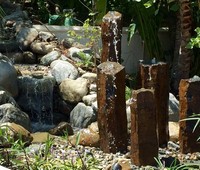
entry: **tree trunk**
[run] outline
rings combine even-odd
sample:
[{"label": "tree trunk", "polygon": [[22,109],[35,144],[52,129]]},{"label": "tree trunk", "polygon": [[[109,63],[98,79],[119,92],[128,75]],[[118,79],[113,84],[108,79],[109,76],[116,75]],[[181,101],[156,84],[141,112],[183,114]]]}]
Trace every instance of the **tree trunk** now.
[{"label": "tree trunk", "polygon": [[189,77],[191,62],[192,55],[191,50],[186,48],[186,46],[188,43],[191,37],[192,23],[192,16],[190,6],[190,1],[188,0],[179,0],[180,8],[178,19],[180,20],[177,23],[176,40],[174,54],[174,58],[172,72],[172,89],[174,93],[178,94],[178,90],[180,81],[181,79],[185,79],[189,78]]}]

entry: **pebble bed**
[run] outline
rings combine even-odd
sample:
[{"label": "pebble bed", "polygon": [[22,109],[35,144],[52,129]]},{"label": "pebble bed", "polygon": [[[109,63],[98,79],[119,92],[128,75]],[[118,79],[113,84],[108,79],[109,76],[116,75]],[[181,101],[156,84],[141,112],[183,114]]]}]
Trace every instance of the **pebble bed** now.
[{"label": "pebble bed", "polygon": [[[119,164],[118,165],[118,161],[127,161],[130,166],[132,170],[158,170],[162,168],[158,166],[149,166],[139,167],[132,164],[131,165],[130,154],[130,147],[128,147],[129,151],[125,154],[118,153],[114,154],[103,153],[99,148],[85,146],[77,145],[76,147],[71,145],[71,144],[60,138],[57,138],[50,150],[51,155],[51,159],[55,161],[76,160],[76,159],[81,157],[83,161],[87,162],[88,159],[94,160],[95,164],[95,168],[97,169],[108,170],[120,170],[121,168]],[[199,168],[195,167],[191,169],[200,169],[200,153],[195,153],[181,154],[179,151],[179,147],[178,143],[173,142],[169,140],[168,147],[166,148],[159,148],[159,159],[164,161],[166,161],[162,163],[167,167],[170,167],[171,163],[176,159],[176,160],[180,161],[180,164],[185,163],[191,163],[198,164]],[[28,152],[27,152],[30,158],[36,154],[38,154],[45,148],[45,144],[32,144],[27,148]]]}]

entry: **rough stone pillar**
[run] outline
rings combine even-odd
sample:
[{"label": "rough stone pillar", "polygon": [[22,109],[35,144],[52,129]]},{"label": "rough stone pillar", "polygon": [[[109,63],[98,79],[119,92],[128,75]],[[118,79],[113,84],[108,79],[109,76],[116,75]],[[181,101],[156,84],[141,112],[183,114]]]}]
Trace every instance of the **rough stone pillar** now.
[{"label": "rough stone pillar", "polygon": [[102,33],[102,49],[101,62],[110,61],[121,62],[121,46],[122,28],[122,16],[119,12],[113,11],[109,11],[103,18],[101,27]]},{"label": "rough stone pillar", "polygon": [[132,96],[133,102],[130,107],[131,107],[131,159],[132,163],[138,166],[151,165],[155,165],[155,161],[154,157],[158,158],[158,143],[156,129],[156,117],[154,97],[154,90],[146,89],[143,88],[138,90],[133,91],[133,95]]},{"label": "rough stone pillar", "polygon": [[[196,78],[186,79],[182,79],[180,83],[179,90],[180,106],[179,116],[180,120],[188,118],[193,115],[193,113],[199,114],[200,112],[200,78],[198,77]],[[180,151],[183,153],[185,153],[200,152],[200,141],[197,141],[198,137],[200,137],[200,126],[199,124],[194,132],[193,131],[193,130],[197,120],[188,120],[184,121],[180,121],[180,129],[179,133]],[[200,115],[198,118],[200,119]]]},{"label": "rough stone pillar", "polygon": [[138,84],[138,88],[142,88],[153,89],[155,90],[154,94],[155,96],[156,110],[157,124],[157,128],[159,144],[160,147],[166,147],[169,139],[169,133],[168,122],[169,118],[168,111],[169,91],[169,73],[168,64],[161,62],[158,63],[154,64],[148,64],[140,63],[139,65]]},{"label": "rough stone pillar", "polygon": [[127,150],[127,140],[128,142],[127,127],[126,107],[125,100],[125,68],[118,63],[108,61],[101,64],[97,67],[97,91],[98,113],[98,121],[100,140],[100,147],[103,151],[107,153],[126,152]]}]

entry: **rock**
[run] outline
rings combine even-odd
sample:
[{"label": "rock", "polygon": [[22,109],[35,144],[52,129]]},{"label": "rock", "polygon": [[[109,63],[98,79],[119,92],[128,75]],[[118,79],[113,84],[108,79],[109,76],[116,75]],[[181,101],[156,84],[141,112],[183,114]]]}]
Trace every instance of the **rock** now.
[{"label": "rock", "polygon": [[92,73],[88,72],[84,74],[80,77],[87,79],[87,81],[88,79],[90,83],[96,83],[97,75],[96,73]]},{"label": "rock", "polygon": [[[12,62],[14,64],[24,63],[24,59],[23,54],[22,52],[18,52],[15,51],[11,52],[7,52],[6,55]],[[1,48],[0,50],[1,52]]]},{"label": "rock", "polygon": [[35,132],[37,133],[33,133],[30,135],[34,138],[33,139],[32,143],[44,143],[48,141],[49,139],[53,139],[56,137],[52,135],[47,132]]},{"label": "rock", "polygon": [[97,112],[98,110],[98,104],[96,100],[95,102],[93,102],[91,106],[94,111]]},{"label": "rock", "polygon": [[170,141],[175,141],[175,142],[179,141],[179,122],[169,122],[169,135]]},{"label": "rock", "polygon": [[31,43],[30,47],[32,52],[37,54],[41,54],[44,55],[52,51],[53,51],[53,50],[55,47],[55,45],[48,42],[34,42],[32,43]]},{"label": "rock", "polygon": [[66,122],[60,122],[57,126],[49,131],[50,134],[58,136],[66,135],[69,136],[74,134],[73,130],[70,124]]},{"label": "rock", "polygon": [[131,165],[131,163],[129,159],[121,158],[117,160],[113,160],[116,161],[112,166],[112,164],[107,166],[105,170],[119,170],[117,169],[121,170],[119,169],[124,170],[132,170],[133,169]]},{"label": "rock", "polygon": [[53,61],[58,59],[61,55],[61,53],[60,52],[55,50],[56,51],[52,51],[45,55],[40,59],[40,64],[47,66],[51,64],[52,61],[53,63]]},{"label": "rock", "polygon": [[19,43],[14,40],[10,39],[12,40],[2,41],[1,39],[0,44],[0,52],[6,52],[7,54],[8,51],[11,52],[15,51],[19,49]]},{"label": "rock", "polygon": [[62,40],[61,43],[62,44],[64,48],[68,49],[71,48],[74,42],[74,39],[70,38],[66,38]]},{"label": "rock", "polygon": [[36,55],[29,51],[25,51],[27,52],[23,52],[24,63],[29,64],[36,64],[37,63],[37,59]]},{"label": "rock", "polygon": [[118,162],[121,166],[122,168],[122,170],[131,170],[132,168],[131,169],[131,164],[130,160],[126,159],[119,159]]},{"label": "rock", "polygon": [[56,60],[52,62],[50,66],[51,68],[51,73],[55,78],[57,83],[59,84],[64,80],[68,78],[72,79],[76,79],[78,76],[78,71],[75,66],[74,66],[70,63],[66,61],[58,60]]},{"label": "rock", "polygon": [[81,128],[85,128],[93,122],[96,121],[97,117],[96,112],[95,114],[93,110],[90,106],[86,106],[83,102],[82,104],[81,102],[77,104],[75,108],[71,111],[70,116],[70,122],[72,126]]},{"label": "rock", "polygon": [[59,59],[59,60],[68,61],[69,59],[66,55],[62,54],[61,55]]},{"label": "rock", "polygon": [[88,126],[88,130],[89,129],[94,132],[99,133],[98,125],[97,121],[92,123]]},{"label": "rock", "polygon": [[77,62],[81,62],[82,60],[78,54],[79,52],[83,52],[81,51],[83,50],[75,47],[72,47],[68,49],[68,54],[71,59]]},{"label": "rock", "polygon": [[126,108],[127,120],[127,124],[128,132],[130,135],[131,131],[131,110],[130,106],[127,106]]},{"label": "rock", "polygon": [[11,170],[7,168],[5,168],[7,167],[0,166],[0,169],[3,170]]},{"label": "rock", "polygon": [[66,117],[69,117],[71,111],[72,111],[76,104],[74,104],[67,102],[64,101],[57,92],[55,92],[56,94],[55,93],[54,98],[56,98],[56,100],[54,100],[54,111],[58,112],[62,114]]},{"label": "rock", "polygon": [[80,138],[79,145],[94,147],[99,147],[99,135],[98,133],[93,131],[88,128],[84,128],[86,129],[81,129],[78,133],[74,135],[69,137],[69,141],[74,145],[76,145],[77,139],[77,135],[80,135]]},{"label": "rock", "polygon": [[34,28],[29,28],[26,27],[22,28],[16,36],[16,39],[19,44],[21,49],[26,50],[36,38],[38,35],[38,31]]},{"label": "rock", "polygon": [[26,113],[22,111],[18,108],[9,103],[5,103],[7,104],[0,105],[0,123],[11,122],[18,124],[24,127],[25,129],[30,130],[30,121],[29,117]]},{"label": "rock", "polygon": [[97,85],[95,83],[91,83],[93,84],[90,84],[89,91],[90,89],[90,93],[93,92],[97,92]]},{"label": "rock", "polygon": [[80,67],[78,67],[78,72],[79,70],[80,75],[82,75],[88,72],[84,70]]},{"label": "rock", "polygon": [[6,147],[11,146],[14,142],[18,140],[22,140],[23,143],[25,143],[25,145],[29,145],[32,142],[33,138],[30,133],[30,132],[26,130],[26,129],[19,125],[14,123],[7,122],[5,123],[1,123],[0,125],[0,129],[1,133],[3,133],[0,137],[0,147]]},{"label": "rock", "polygon": [[67,78],[68,79],[63,80],[59,86],[60,93],[63,100],[64,99],[66,101],[73,103],[77,103],[82,100],[83,96],[85,96],[88,92],[88,82],[87,80],[83,78],[79,78],[75,80],[74,80]]},{"label": "rock", "polygon": [[17,76],[17,73],[15,67],[13,66],[8,58],[0,53],[0,86],[4,88],[7,91],[11,93],[13,97],[16,97],[18,94]]},{"label": "rock", "polygon": [[169,93],[169,121],[178,122],[179,120],[179,102],[176,98],[172,93]]},{"label": "rock", "polygon": [[91,94],[84,96],[83,96],[82,100],[86,105],[91,106],[93,102],[95,102],[97,99],[97,94],[95,93],[96,94]]},{"label": "rock", "polygon": [[28,76],[20,76],[19,78],[18,76],[19,91],[19,95],[17,99],[16,98],[17,102],[18,103],[22,110],[29,114],[31,120],[34,121],[39,121],[45,123],[50,124],[52,123],[53,105],[53,91],[55,83],[55,79],[53,77],[45,76],[41,78],[40,77],[36,78],[36,76],[32,77]]},{"label": "rock", "polygon": [[4,104],[9,103],[16,107],[19,107],[15,100],[11,95],[11,94],[6,91],[0,90],[0,105]]},{"label": "rock", "polygon": [[132,102],[131,103],[131,99],[128,99],[126,102],[126,108],[127,120],[127,124],[128,132],[130,135],[131,131],[131,110],[130,106]]},{"label": "rock", "polygon": [[112,170],[122,170],[122,166],[117,162],[118,163],[114,163],[111,169]]},{"label": "rock", "polygon": [[55,35],[50,32],[40,31],[38,35],[38,39],[43,42],[49,42],[54,40],[55,39]]},{"label": "rock", "polygon": [[14,21],[27,20],[28,19],[28,15],[25,11],[19,10],[17,10],[13,12],[9,15],[6,15],[4,18],[5,22],[10,21]]}]

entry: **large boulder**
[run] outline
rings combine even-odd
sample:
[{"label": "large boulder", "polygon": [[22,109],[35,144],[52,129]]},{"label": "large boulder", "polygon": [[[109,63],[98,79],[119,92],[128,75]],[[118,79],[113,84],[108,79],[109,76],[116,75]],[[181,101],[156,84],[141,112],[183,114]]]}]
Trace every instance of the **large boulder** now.
[{"label": "large boulder", "polygon": [[21,28],[21,29],[17,35],[16,38],[17,42],[19,42],[21,49],[26,50],[37,37],[38,36],[38,32],[35,28],[31,28],[23,27],[25,28]]},{"label": "large boulder", "polygon": [[85,104],[89,106],[91,106],[93,102],[94,103],[96,100],[97,102],[97,95],[95,92],[94,94],[90,94],[83,97],[82,99]]},{"label": "large boulder", "polygon": [[14,123],[6,122],[8,123],[1,123],[0,126],[0,130],[2,134],[0,137],[0,147],[7,147],[11,146],[14,142],[18,140],[22,140],[23,143],[25,143],[25,145],[29,145],[32,142],[33,138],[30,133],[30,132],[26,130],[26,129],[19,125]]},{"label": "large boulder", "polygon": [[18,94],[17,76],[17,73],[15,68],[12,64],[10,60],[5,56],[0,53],[0,87],[1,87],[7,91],[10,92],[13,97],[16,97]]},{"label": "large boulder", "polygon": [[50,66],[51,68],[51,73],[55,78],[57,83],[59,84],[64,80],[67,78],[74,79],[76,79],[77,78],[79,73],[78,72],[77,68],[70,63],[66,61],[58,60],[56,60],[52,62]]},{"label": "large boulder", "polygon": [[41,42],[35,41],[31,43],[30,47],[31,51],[37,54],[41,54],[44,55],[52,51],[56,46],[53,44],[49,42]]},{"label": "large boulder", "polygon": [[66,122],[60,122],[57,126],[52,129],[49,130],[49,133],[53,135],[61,136],[65,135],[69,135],[69,136],[74,134],[73,130],[70,124]]},{"label": "large boulder", "polygon": [[[100,136],[99,138],[99,133],[97,132],[92,131],[90,128],[83,128],[85,129],[80,129],[79,133],[80,137],[79,144],[85,146],[95,147],[99,147],[99,142]],[[70,135],[69,140],[72,144],[72,145],[76,145],[77,141],[77,135],[79,134],[76,134],[71,136]]]},{"label": "large boulder", "polygon": [[30,121],[29,117],[25,112],[21,111],[21,110],[10,103],[5,104],[1,105],[0,106],[0,123],[11,122],[12,124],[12,122],[20,125],[25,128],[25,129],[30,130]]},{"label": "large boulder", "polygon": [[88,86],[89,86],[88,82],[89,81],[83,78],[79,78],[75,80],[70,79],[66,79],[63,81],[62,82],[59,87],[61,96],[64,100],[72,103],[77,103],[81,101],[84,95],[85,96],[88,92],[89,90]]},{"label": "large boulder", "polygon": [[8,103],[10,103],[16,107],[18,107],[18,105],[15,100],[10,94],[11,93],[6,92],[8,91],[0,90],[0,105]]},{"label": "large boulder", "polygon": [[81,103],[78,103],[76,107],[71,111],[70,116],[70,122],[72,126],[80,128],[85,128],[93,122],[96,121],[97,117],[96,113],[94,111],[91,106],[86,106],[85,104],[80,102]]},{"label": "large boulder", "polygon": [[169,121],[178,122],[179,120],[179,102],[176,98],[172,93],[169,93]]},{"label": "large boulder", "polygon": [[53,51],[52,51],[49,53],[45,55],[40,59],[40,63],[43,65],[47,66],[51,64],[52,61],[53,63],[53,61],[58,59],[61,55],[61,52],[55,50]]}]

